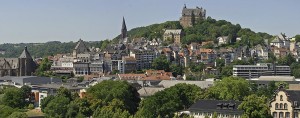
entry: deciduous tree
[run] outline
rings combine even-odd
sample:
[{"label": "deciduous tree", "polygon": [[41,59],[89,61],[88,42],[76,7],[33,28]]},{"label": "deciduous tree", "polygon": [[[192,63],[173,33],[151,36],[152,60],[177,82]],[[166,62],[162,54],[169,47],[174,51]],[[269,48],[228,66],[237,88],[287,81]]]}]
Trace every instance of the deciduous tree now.
[{"label": "deciduous tree", "polygon": [[209,88],[206,94],[207,95],[206,97],[208,98],[226,100],[239,100],[239,101],[243,100],[244,97],[249,95],[250,93],[250,86],[249,82],[242,78],[234,77],[225,77],[227,78],[223,78],[222,81],[216,81],[214,86]]},{"label": "deciduous tree", "polygon": [[22,112],[14,112],[9,116],[6,118],[28,118],[28,115],[26,113]]},{"label": "deciduous tree", "polygon": [[25,97],[22,91],[20,90],[22,89],[16,88],[8,88],[7,90],[6,88],[4,95],[2,99],[3,104],[9,106],[13,108],[22,108],[26,105],[25,101]]},{"label": "deciduous tree", "polygon": [[159,57],[154,59],[152,65],[153,68],[157,70],[162,70],[169,71],[170,69],[169,64],[170,66],[170,63],[165,55],[163,55],[159,56]]},{"label": "deciduous tree", "polygon": [[47,117],[63,118],[65,117],[67,112],[69,103],[70,103],[70,99],[62,96],[56,96],[55,98],[48,103],[44,110]]},{"label": "deciduous tree", "polygon": [[102,82],[96,85],[89,88],[87,92],[88,95],[92,97],[92,99],[101,99],[101,102],[105,104],[109,103],[110,102],[114,99],[116,99],[121,100],[124,104],[124,109],[121,110],[126,110],[130,113],[132,114],[136,112],[140,101],[137,91],[135,88],[125,81],[121,81],[105,80],[107,81],[102,81]]},{"label": "deciduous tree", "polygon": [[269,108],[267,100],[267,97],[262,96],[260,97],[255,94],[253,94],[244,98],[243,102],[238,106],[238,110],[239,109],[244,111],[243,117],[246,118],[272,118],[269,113]]},{"label": "deciduous tree", "polygon": [[164,117],[173,117],[173,116],[176,111],[188,108],[191,105],[197,100],[201,98],[202,90],[198,87],[196,85],[182,84],[177,84],[174,86],[166,89],[162,91],[160,91],[154,94],[154,95],[144,99],[142,102],[138,112],[137,111],[136,117],[140,117],[155,118],[159,116]]},{"label": "deciduous tree", "polygon": [[40,107],[43,113],[44,112],[46,111],[44,111],[46,107],[50,102],[52,100],[55,98],[53,95],[49,95],[51,96],[48,96],[41,100],[41,104]]}]

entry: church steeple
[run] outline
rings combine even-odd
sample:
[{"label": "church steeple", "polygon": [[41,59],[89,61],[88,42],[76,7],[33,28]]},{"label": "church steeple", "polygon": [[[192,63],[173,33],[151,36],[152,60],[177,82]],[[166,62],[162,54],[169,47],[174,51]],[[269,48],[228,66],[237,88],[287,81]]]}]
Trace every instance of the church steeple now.
[{"label": "church steeple", "polygon": [[127,29],[124,17],[123,18],[122,25],[121,34],[121,38],[123,41],[126,37],[127,39]]},{"label": "church steeple", "polygon": [[27,47],[26,45],[23,51],[19,57],[20,58],[26,58],[31,59],[32,58],[30,54],[27,49]]}]

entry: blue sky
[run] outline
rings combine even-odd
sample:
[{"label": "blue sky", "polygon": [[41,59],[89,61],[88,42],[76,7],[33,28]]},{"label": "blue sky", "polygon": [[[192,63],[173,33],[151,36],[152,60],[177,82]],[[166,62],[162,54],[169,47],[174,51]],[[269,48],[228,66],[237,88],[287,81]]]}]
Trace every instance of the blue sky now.
[{"label": "blue sky", "polygon": [[155,23],[160,23],[166,21],[178,20],[180,16],[183,5],[186,4],[188,8],[193,8],[197,6],[207,9],[207,15],[219,20],[222,19],[229,21],[235,24],[238,23],[243,27],[250,28],[257,32],[266,32],[275,35],[283,32],[291,37],[300,33],[300,14],[299,0],[0,0],[0,43],[19,43],[57,41],[67,42],[70,41],[76,41],[80,38],[86,41],[94,41],[108,39],[112,39],[120,33],[122,18],[124,16],[126,20],[127,28],[130,29],[140,26],[146,26]]}]

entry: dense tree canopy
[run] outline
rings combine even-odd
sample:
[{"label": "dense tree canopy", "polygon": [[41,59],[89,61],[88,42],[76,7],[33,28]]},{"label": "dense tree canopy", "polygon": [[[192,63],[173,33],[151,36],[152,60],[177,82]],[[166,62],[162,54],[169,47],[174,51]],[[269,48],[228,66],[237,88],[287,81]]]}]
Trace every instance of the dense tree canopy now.
[{"label": "dense tree canopy", "polygon": [[296,78],[300,78],[300,63],[299,62],[295,63],[297,62],[293,63],[292,62],[291,67],[290,65],[292,75]]},{"label": "dense tree canopy", "polygon": [[224,100],[237,100],[242,101],[245,96],[247,96],[251,93],[250,89],[250,85],[248,81],[242,78],[234,77],[225,77],[227,78],[223,78],[222,81],[216,81],[214,86],[210,87],[208,90],[207,95],[206,97],[208,98]]},{"label": "dense tree canopy", "polygon": [[255,94],[253,94],[244,98],[243,102],[239,105],[238,109],[242,110],[244,111],[243,118],[272,118],[269,113],[269,107],[267,99],[267,97],[262,96],[260,97]]},{"label": "dense tree canopy", "polygon": [[48,96],[41,100],[40,107],[43,113],[44,111],[45,113],[45,109],[47,106],[51,101],[52,100],[55,98],[53,95],[49,95],[51,96]]},{"label": "dense tree canopy", "polygon": [[66,116],[66,117],[70,117],[70,118],[82,116],[87,117],[91,116],[93,112],[91,108],[90,107],[91,103],[85,98],[81,98],[83,99],[76,99],[69,104],[68,106],[68,110]]},{"label": "dense tree canopy", "polygon": [[49,58],[43,58],[41,63],[39,65],[35,73],[37,74],[35,75],[42,76],[48,76],[46,71],[49,71],[51,67],[51,63],[52,64],[48,59]]},{"label": "dense tree canopy", "polygon": [[128,83],[125,81],[118,81],[106,80],[108,81],[103,81],[100,83],[96,85],[89,88],[87,92],[88,96],[92,97],[92,99],[100,99],[105,105],[113,101],[111,100],[117,99],[124,103],[124,106],[122,110],[126,110],[130,113],[132,114],[136,112],[140,101],[140,99],[138,95],[137,90]]},{"label": "dense tree canopy", "polygon": [[[151,39],[155,38],[159,38],[162,39],[162,36],[164,32],[164,29],[182,29],[182,27],[179,22],[180,21],[169,21],[159,24],[154,24],[144,27],[140,27],[134,28],[129,31],[128,30],[128,34],[130,38],[134,38],[145,37]],[[119,36],[115,38],[115,39],[119,39]]]},{"label": "dense tree canopy", "polygon": [[125,105],[123,101],[116,99],[114,99],[110,102],[109,102],[107,106],[99,107],[94,111],[93,117],[97,118],[101,117],[106,118],[110,117],[117,118],[127,118],[131,115],[130,114],[127,110],[123,110],[125,109]]},{"label": "dense tree canopy", "polygon": [[300,42],[300,35],[296,35],[295,38],[296,42]]},{"label": "dense tree canopy", "polygon": [[170,69],[169,65],[170,67],[170,62],[169,61],[165,55],[162,55],[154,59],[152,64],[152,68],[158,70],[162,70],[169,71]]},{"label": "dense tree canopy", "polygon": [[68,106],[69,102],[70,104],[70,99],[63,96],[56,96],[55,98],[50,101],[47,105],[44,110],[47,117],[63,118],[65,117],[67,112]]},{"label": "dense tree canopy", "polygon": [[285,56],[278,59],[278,64],[281,65],[288,65],[289,66],[296,62],[296,60],[292,55],[290,52],[289,54],[288,54]]},{"label": "dense tree canopy", "polygon": [[[41,43],[29,43],[11,44],[8,43],[4,44],[0,44],[0,50],[5,50],[6,52],[4,55],[0,54],[0,57],[19,57],[19,56],[22,52],[23,51],[25,46],[29,47],[28,48],[29,53],[30,51],[31,56],[36,57],[45,57],[58,54],[62,54],[71,53],[72,51],[75,47],[77,43],[77,41],[75,42],[67,42],[53,41],[49,41],[51,42]],[[103,41],[98,41],[86,42],[84,43],[88,46],[86,47],[92,47],[104,49],[110,42],[109,40],[101,40]]]},{"label": "dense tree canopy", "polygon": [[26,104],[24,93],[20,90],[22,89],[14,88],[9,88],[5,90],[4,95],[2,99],[3,104],[9,106],[13,108],[23,108]]},{"label": "dense tree canopy", "polygon": [[139,117],[155,118],[159,116],[164,117],[172,117],[176,111],[187,108],[191,105],[197,100],[202,98],[201,94],[203,92],[199,87],[195,85],[183,84],[176,84],[176,85],[166,89],[162,91],[160,91],[142,101],[141,105],[138,112],[137,112],[136,116]]},{"label": "dense tree canopy", "polygon": [[12,114],[7,117],[8,118],[28,118],[28,115],[26,113],[22,112],[13,112]]},{"label": "dense tree canopy", "polygon": [[191,71],[194,72],[202,72],[205,68],[205,64],[201,62],[199,63],[195,63],[191,62],[189,65]]},{"label": "dense tree canopy", "polygon": [[174,64],[173,63],[170,67],[171,71],[174,77],[175,76],[176,77],[178,75],[183,75],[184,67],[180,65]]}]

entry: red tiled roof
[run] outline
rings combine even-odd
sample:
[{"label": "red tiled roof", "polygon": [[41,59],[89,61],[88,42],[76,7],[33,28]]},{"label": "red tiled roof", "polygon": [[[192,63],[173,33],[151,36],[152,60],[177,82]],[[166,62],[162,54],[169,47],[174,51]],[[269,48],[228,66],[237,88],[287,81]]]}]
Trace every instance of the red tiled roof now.
[{"label": "red tiled roof", "polygon": [[166,72],[163,70],[146,70],[146,74],[119,74],[119,76],[121,80],[170,80],[170,77],[172,77],[172,72]]}]

